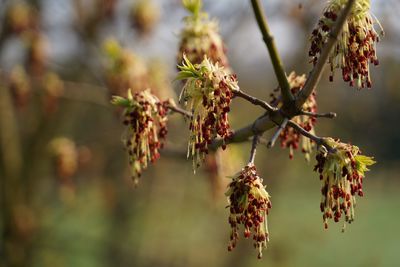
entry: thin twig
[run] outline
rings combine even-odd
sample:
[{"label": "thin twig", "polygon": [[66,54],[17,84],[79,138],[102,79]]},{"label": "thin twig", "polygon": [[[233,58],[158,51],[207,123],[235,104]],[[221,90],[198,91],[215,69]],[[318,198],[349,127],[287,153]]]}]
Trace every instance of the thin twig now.
[{"label": "thin twig", "polygon": [[295,99],[291,91],[290,85],[287,78],[282,61],[280,57],[272,35],[269,28],[262,6],[259,0],[251,0],[251,2],[256,20],[260,29],[264,41],[267,47],[275,73],[279,83],[284,104],[289,104]]},{"label": "thin twig", "polygon": [[303,111],[299,114],[302,115],[318,118],[328,118],[332,119],[337,117],[337,114],[333,112],[325,113],[316,113],[304,111]]},{"label": "thin twig", "polygon": [[238,97],[240,97],[246,100],[255,105],[261,106],[262,107],[269,112],[273,112],[277,110],[277,109],[266,102],[250,95],[240,90],[236,91],[234,91],[234,95]]},{"label": "thin twig", "polygon": [[345,7],[341,13],[334,26],[330,34],[327,42],[324,46],[322,50],[321,54],[317,62],[307,80],[302,90],[298,94],[296,100],[296,107],[300,109],[311,94],[315,89],[320,79],[328,58],[337,41],[337,39],[342,30],[345,23],[350,12],[356,1],[357,0],[348,0]]},{"label": "thin twig", "polygon": [[250,164],[254,164],[254,162],[256,154],[256,149],[259,142],[259,135],[257,134],[253,136],[252,146],[250,154],[249,163]]},{"label": "thin twig", "polygon": [[280,134],[286,126],[287,122],[288,124],[289,119],[285,118],[284,120],[279,126],[277,130],[271,139],[268,143],[267,146],[268,148],[272,148],[274,145],[276,141]]},{"label": "thin twig", "polygon": [[255,121],[248,125],[244,127],[237,130],[234,130],[232,134],[228,140],[226,140],[219,138],[214,139],[212,143],[209,148],[214,150],[223,145],[224,144],[237,143],[246,142],[249,138],[253,136],[257,133],[260,134],[276,126],[275,122],[271,120],[270,116],[266,115],[261,115],[263,116],[258,117]]},{"label": "thin twig", "polygon": [[317,136],[307,131],[302,127],[296,123],[292,121],[288,121],[288,126],[292,127],[294,129],[299,133],[304,136],[310,139],[315,142],[318,146],[323,146],[330,152],[334,152],[334,149],[326,143],[324,138],[320,137]]},{"label": "thin twig", "polygon": [[177,106],[174,102],[175,101],[170,100],[168,104],[168,109],[174,112],[182,115],[190,119],[191,117],[192,119],[193,114],[190,112]]}]

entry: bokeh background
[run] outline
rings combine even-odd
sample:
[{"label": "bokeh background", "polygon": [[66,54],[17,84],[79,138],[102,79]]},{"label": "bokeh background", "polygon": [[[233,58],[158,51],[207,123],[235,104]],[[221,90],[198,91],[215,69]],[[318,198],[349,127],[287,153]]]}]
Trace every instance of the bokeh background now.
[{"label": "bokeh background", "polygon": [[[378,46],[379,67],[372,67],[373,89],[360,91],[350,88],[337,77],[332,84],[325,75],[318,89],[318,103],[320,112],[336,111],[339,115],[335,120],[322,119],[318,122],[317,133],[322,136],[333,136],[360,146],[365,154],[375,156],[377,163],[367,175],[364,198],[359,199],[354,223],[341,233],[341,225],[330,224],[329,230],[324,230],[319,209],[320,183],[311,163],[307,163],[301,153],[295,153],[294,160],[289,160],[288,151],[277,146],[270,150],[260,144],[256,164],[272,198],[273,206],[269,219],[271,240],[262,260],[257,260],[250,241],[241,239],[238,248],[231,252],[226,249],[229,238],[228,212],[224,190],[228,179],[215,176],[212,166],[200,168],[194,176],[190,161],[184,158],[187,132],[184,120],[178,115],[171,116],[169,123],[170,132],[165,150],[160,160],[145,172],[137,189],[129,178],[127,159],[121,141],[123,130],[120,114],[109,103],[110,96],[107,75],[108,60],[102,44],[111,37],[120,44],[155,84],[179,93],[179,83],[172,83],[176,70],[176,57],[183,16],[188,15],[177,0],[153,0],[145,27],[137,22],[131,10],[139,2],[132,0],[37,0],[27,1],[1,0],[0,5],[0,129],[1,161],[0,165],[1,209],[0,266],[82,267],[121,266],[309,266],[398,266],[400,262],[399,198],[400,144],[400,82],[400,25],[398,21],[400,2],[396,0],[372,1],[372,9],[387,33]],[[228,48],[228,54],[232,69],[237,73],[241,89],[267,101],[271,92],[277,85],[267,52],[254,19],[249,1],[206,0],[203,8],[220,21],[220,30]],[[325,1],[308,0],[300,1],[264,1],[266,13],[288,72],[307,73],[312,69],[307,56],[309,34],[321,13]],[[263,112],[241,100],[235,100],[232,109],[233,128],[245,127]],[[221,154],[227,167],[239,171],[248,157],[251,143],[242,143]],[[14,9],[14,21],[10,24],[10,10]],[[267,140],[272,133],[268,132],[264,136]],[[134,84],[140,80],[135,75]]]}]

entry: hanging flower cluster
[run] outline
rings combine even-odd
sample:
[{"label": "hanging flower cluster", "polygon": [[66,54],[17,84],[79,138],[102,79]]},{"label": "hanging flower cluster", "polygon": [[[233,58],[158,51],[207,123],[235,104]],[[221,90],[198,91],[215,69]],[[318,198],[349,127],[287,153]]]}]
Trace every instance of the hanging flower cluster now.
[{"label": "hanging flower cluster", "polygon": [[[317,163],[314,170],[319,172],[322,183],[321,194],[322,192],[322,200],[320,206],[323,215],[324,227],[328,228],[328,220],[333,218],[335,222],[339,221],[341,217],[344,217],[345,222],[350,223],[354,220],[354,212],[356,201],[356,195],[363,196],[362,185],[365,174],[368,170],[368,166],[373,165],[375,162],[372,157],[362,155],[358,147],[348,144],[342,143],[338,140],[326,137],[325,142],[331,147],[332,151],[327,152],[322,149],[316,156]],[[344,223],[343,230],[345,225]]]},{"label": "hanging flower cluster", "polygon": [[130,15],[131,20],[133,25],[137,31],[141,34],[147,34],[151,32],[154,28],[159,20],[160,16],[160,12],[159,7],[149,0],[140,0],[139,2],[135,2],[132,8]]},{"label": "hanging flower cluster", "polygon": [[151,88],[153,94],[162,99],[175,96],[170,84],[168,69],[160,60],[153,59],[147,62],[128,49],[124,48],[114,39],[107,39],[103,45],[103,51],[106,58],[104,66],[104,73],[106,82],[111,94],[115,95],[126,96],[126,88],[130,88],[134,92],[138,92],[143,90],[143,88]]},{"label": "hanging flower cluster", "polygon": [[197,64],[193,65],[185,55],[183,65],[179,66],[180,71],[177,77],[178,81],[184,79],[186,80],[179,99],[184,102],[184,104],[193,114],[189,125],[190,134],[188,146],[188,157],[192,155],[193,161],[194,169],[199,166],[200,162],[204,159],[204,155],[208,153],[208,145],[211,144],[212,140],[218,136],[225,140],[229,138],[231,134],[228,118],[228,113],[230,110],[230,103],[235,90],[239,89],[236,76],[226,73],[223,67],[219,67],[218,63],[216,64],[211,63],[209,59],[205,57],[201,64]]},{"label": "hanging flower cluster", "polygon": [[229,65],[226,53],[225,45],[219,33],[218,24],[215,20],[210,20],[207,14],[200,11],[201,9],[201,0],[185,0],[184,3],[185,8],[192,14],[184,19],[185,23],[185,26],[180,35],[180,42],[177,60],[179,66],[183,60],[183,55],[185,54],[191,62],[196,64],[201,63],[205,55],[214,63],[218,62],[220,66],[228,67]]},{"label": "hanging flower cluster", "polygon": [[162,140],[165,139],[167,132],[167,102],[162,102],[148,90],[137,92],[132,95],[129,89],[127,98],[116,96],[113,97],[112,104],[123,107],[125,108],[124,117],[124,123],[127,127],[125,137],[123,141],[129,154],[129,161],[132,171],[132,177],[135,183],[137,183],[143,169],[146,169],[149,162],[155,162],[160,156],[159,151],[163,146]]},{"label": "hanging flower cluster", "polygon": [[35,8],[31,5],[23,1],[16,1],[10,5],[6,11],[6,15],[5,28],[7,32],[12,33],[18,34],[37,29],[40,22],[39,14]]},{"label": "hanging flower cluster", "polygon": [[[293,157],[293,151],[299,148],[299,145],[301,141],[301,150],[304,154],[307,161],[309,161],[311,152],[315,144],[308,138],[300,134],[291,127],[286,127],[280,134],[280,143],[282,148],[289,148],[289,156],[291,160]],[[316,123],[316,118],[312,116],[300,115],[293,118],[292,121],[296,123],[314,135],[314,127]],[[298,76],[294,71],[288,77],[289,85],[290,83],[292,93],[295,95],[302,89],[305,83],[306,79],[305,75]],[[317,111],[316,93],[314,91],[303,105],[302,110],[307,112],[316,113]],[[274,93],[271,95],[272,99],[270,103],[278,106],[282,106],[282,102]],[[279,87],[275,92],[276,94],[279,90]]]},{"label": "hanging flower cluster", "polygon": [[[342,71],[343,80],[352,86],[356,85],[359,89],[372,86],[369,68],[369,62],[378,65],[379,63],[376,53],[376,43],[379,42],[379,37],[374,28],[375,22],[380,26],[376,18],[369,13],[370,7],[370,0],[357,0],[344,26],[342,33],[339,35],[337,43],[330,55],[328,60],[331,70],[330,81],[333,81],[335,69],[340,68]],[[311,40],[311,47],[308,53],[315,65],[322,49],[329,38],[330,33],[340,12],[347,2],[347,0],[331,0],[325,10],[323,16],[319,21],[317,26],[312,33]]]},{"label": "hanging flower cluster", "polygon": [[258,258],[262,258],[262,249],[267,247],[267,243],[269,240],[269,235],[267,221],[268,212],[271,207],[270,196],[263,185],[262,180],[258,175],[255,166],[251,163],[242,169],[242,171],[235,175],[228,187],[228,191],[226,192],[229,202],[229,208],[230,212],[229,221],[231,228],[230,242],[227,249],[230,251],[235,247],[239,237],[239,226],[243,224],[244,230],[244,238],[250,238],[253,234],[254,245],[258,252]]},{"label": "hanging flower cluster", "polygon": [[70,139],[63,137],[59,137],[52,140],[49,145],[51,153],[54,157],[56,168],[57,175],[61,178],[65,179],[70,177],[74,175],[78,170],[79,156],[79,152],[75,142]]},{"label": "hanging flower cluster", "polygon": [[105,74],[106,82],[112,94],[125,96],[126,92],[126,88],[130,88],[134,92],[138,92],[148,87],[148,73],[146,65],[144,61],[129,50],[125,49],[114,39],[107,39],[103,45],[103,51],[107,58],[105,66]]}]

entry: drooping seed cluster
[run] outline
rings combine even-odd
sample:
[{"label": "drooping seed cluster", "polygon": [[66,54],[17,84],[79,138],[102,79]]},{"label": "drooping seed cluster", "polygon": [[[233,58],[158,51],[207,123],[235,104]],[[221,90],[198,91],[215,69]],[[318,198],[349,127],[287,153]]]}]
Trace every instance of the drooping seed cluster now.
[{"label": "drooping seed cluster", "polygon": [[[378,66],[379,62],[376,53],[376,43],[379,42],[379,37],[374,28],[375,22],[380,26],[379,22],[369,13],[370,5],[370,0],[357,0],[345,24],[341,34],[338,37],[337,43],[330,55],[328,60],[331,70],[330,81],[333,81],[335,69],[340,68],[342,72],[343,81],[348,82],[350,86],[357,86],[359,89],[372,86],[369,68],[370,63]],[[322,51],[322,49],[328,40],[334,24],[347,1],[345,0],[331,0],[326,8],[322,17],[319,21],[317,27],[313,30],[311,38],[311,47],[308,53],[315,65]]]},{"label": "drooping seed cluster", "polygon": [[267,243],[269,240],[269,235],[267,221],[268,212],[271,207],[270,196],[262,183],[262,179],[257,174],[256,168],[253,164],[249,164],[242,169],[242,171],[235,175],[232,181],[228,186],[228,190],[226,194],[228,198],[230,214],[229,219],[229,223],[231,227],[230,241],[228,246],[228,250],[231,251],[236,245],[239,238],[239,226],[243,224],[244,230],[244,238],[250,238],[253,234],[254,246],[258,251],[258,258],[262,258],[262,249],[267,247]]},{"label": "drooping seed cluster", "polygon": [[194,170],[198,166],[208,152],[208,147],[214,138],[218,136],[226,141],[231,135],[230,127],[228,119],[228,114],[230,110],[230,103],[233,96],[233,92],[239,89],[236,76],[226,73],[223,67],[219,67],[218,63],[214,64],[207,58],[205,57],[201,64],[197,64],[193,65],[185,55],[183,65],[178,67],[181,69],[176,79],[185,79],[186,81],[180,95],[180,101],[183,101],[187,109],[191,111],[193,115],[190,121],[189,129],[190,133],[188,147],[188,158],[190,155],[193,159]]},{"label": "drooping seed cluster", "polygon": [[180,41],[179,50],[177,58],[178,65],[182,63],[184,53],[192,63],[198,64],[203,61],[204,56],[207,56],[212,62],[216,63],[218,62],[220,66],[228,67],[229,65],[226,53],[225,45],[219,33],[218,25],[217,21],[209,19],[207,13],[195,13],[185,18],[185,26],[180,35]]},{"label": "drooping seed cluster", "polygon": [[329,152],[322,150],[316,156],[317,163],[313,169],[319,172],[322,183],[321,194],[322,192],[322,199],[320,204],[320,208],[323,215],[324,227],[328,229],[328,219],[333,219],[336,223],[344,216],[344,227],[346,222],[351,223],[354,219],[354,212],[356,201],[356,195],[363,197],[362,185],[365,174],[369,166],[375,163],[372,157],[362,155],[358,147],[348,144],[342,143],[338,140],[328,138],[324,140],[334,150]]},{"label": "drooping seed cluster", "polygon": [[[300,134],[291,127],[286,127],[280,134],[280,143],[282,148],[289,148],[289,156],[292,160],[294,150],[298,149],[301,141],[301,150],[304,154],[307,161],[309,161],[311,152],[314,146],[314,142]],[[312,134],[314,134],[314,127],[317,121],[315,117],[303,115],[300,115],[293,118],[292,121],[296,123]],[[294,71],[288,77],[289,85],[290,83],[292,93],[295,95],[302,89],[305,83],[306,79],[305,75],[298,76]],[[317,111],[316,93],[314,91],[303,105],[302,110],[307,112],[316,113]],[[274,91],[271,95],[271,104],[281,106],[283,102],[275,96],[279,90],[279,88]]]},{"label": "drooping seed cluster", "polygon": [[137,183],[143,169],[146,169],[149,162],[154,163],[160,156],[159,150],[163,147],[163,139],[165,139],[167,132],[167,102],[162,102],[148,90],[137,92],[132,95],[129,90],[128,94],[128,98],[118,97],[114,97],[112,102],[113,104],[125,107],[124,119],[123,123],[127,126],[126,133],[123,141],[129,154],[129,163],[131,167],[133,181]]}]

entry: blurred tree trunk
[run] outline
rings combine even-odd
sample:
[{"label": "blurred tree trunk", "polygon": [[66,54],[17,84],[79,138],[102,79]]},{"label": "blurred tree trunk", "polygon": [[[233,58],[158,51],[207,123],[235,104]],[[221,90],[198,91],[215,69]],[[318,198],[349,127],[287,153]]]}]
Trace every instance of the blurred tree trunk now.
[{"label": "blurred tree trunk", "polygon": [[27,266],[30,242],[30,235],[29,218],[27,222],[25,213],[26,209],[24,193],[23,193],[21,172],[22,162],[22,157],[20,139],[17,122],[10,92],[8,88],[0,83],[0,142],[2,155],[1,160],[1,197],[3,226],[2,231],[2,243],[4,247],[0,249],[1,253],[5,253],[1,257],[3,266],[17,267],[18,266]]}]

